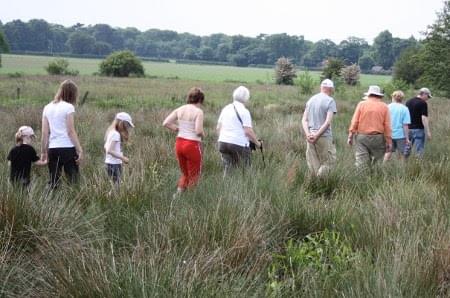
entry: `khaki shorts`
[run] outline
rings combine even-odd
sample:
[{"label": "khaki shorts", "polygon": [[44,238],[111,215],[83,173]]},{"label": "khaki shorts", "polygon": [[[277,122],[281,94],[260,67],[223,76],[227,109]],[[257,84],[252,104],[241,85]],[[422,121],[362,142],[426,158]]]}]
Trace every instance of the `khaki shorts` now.
[{"label": "khaki shorts", "polygon": [[315,175],[320,176],[326,175],[334,164],[336,160],[336,150],[331,137],[320,137],[315,144],[307,143],[306,158],[309,170]]}]

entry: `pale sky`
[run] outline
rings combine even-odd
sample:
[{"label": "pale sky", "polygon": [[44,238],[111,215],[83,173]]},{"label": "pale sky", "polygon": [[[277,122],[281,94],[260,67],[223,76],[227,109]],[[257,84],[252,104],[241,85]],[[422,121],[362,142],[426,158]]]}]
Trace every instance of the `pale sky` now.
[{"label": "pale sky", "polygon": [[271,34],[284,33],[291,35],[303,35],[305,39],[313,41],[328,38],[337,43],[351,36],[364,38],[371,44],[374,38],[382,31],[387,29],[396,37],[407,38],[412,35],[417,38],[424,38],[420,33],[436,20],[436,12],[443,10],[444,0],[315,0],[308,1],[296,0],[227,0],[221,1],[205,0],[93,0],[4,0],[0,13],[0,20],[4,23],[17,19],[25,21],[35,18],[45,19],[47,22],[70,26],[78,22],[86,25],[104,23],[116,27],[135,27],[142,31],[153,28],[187,32],[199,35],[209,35],[213,33],[221,33],[254,37],[261,33]]}]

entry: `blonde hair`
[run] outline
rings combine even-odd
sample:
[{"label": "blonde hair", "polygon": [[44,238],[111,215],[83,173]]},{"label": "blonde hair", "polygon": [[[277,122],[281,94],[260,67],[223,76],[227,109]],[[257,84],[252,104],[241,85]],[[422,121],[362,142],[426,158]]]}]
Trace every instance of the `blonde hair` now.
[{"label": "blonde hair", "polygon": [[24,143],[23,142],[24,137],[28,136],[29,135],[24,135],[22,132],[20,128],[19,129],[15,134],[15,141],[16,145],[20,145]]},{"label": "blonde hair", "polygon": [[15,137],[15,141],[16,145],[21,145],[23,142],[23,137],[25,136],[23,136],[21,131],[20,130],[16,132]]},{"label": "blonde hair", "polygon": [[67,80],[63,81],[60,85],[58,90],[54,98],[55,101],[59,101],[62,100],[71,104],[75,104],[78,98],[78,88],[76,84],[71,80]]},{"label": "blonde hair", "polygon": [[105,135],[105,142],[110,131],[115,130],[120,134],[122,143],[123,142],[127,142],[129,138],[129,130],[130,125],[127,121],[123,121],[118,119],[114,119],[110,126],[108,128]]},{"label": "blonde hair", "polygon": [[402,101],[404,98],[404,93],[400,90],[396,90],[398,91],[394,91],[391,96],[396,102],[402,102]]}]

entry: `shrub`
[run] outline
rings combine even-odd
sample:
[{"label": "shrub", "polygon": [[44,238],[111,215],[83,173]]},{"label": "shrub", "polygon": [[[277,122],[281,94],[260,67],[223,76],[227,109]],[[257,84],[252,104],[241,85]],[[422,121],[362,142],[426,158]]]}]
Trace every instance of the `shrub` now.
[{"label": "shrub", "polygon": [[344,66],[344,62],[342,60],[335,58],[330,58],[326,63],[326,64],[321,75],[321,79],[329,79],[334,80],[339,77],[341,76],[341,71]]},{"label": "shrub", "polygon": [[100,65],[100,74],[108,76],[119,77],[127,77],[131,75],[135,76],[140,77],[144,76],[144,69],[141,62],[132,52],[128,51],[120,51],[110,54]]},{"label": "shrub", "polygon": [[297,78],[295,66],[288,58],[282,57],[277,60],[275,68],[275,72],[276,84],[283,85],[293,85],[294,81],[293,81],[296,76]]},{"label": "shrub", "polygon": [[333,276],[339,276],[347,271],[351,270],[353,266],[361,260],[361,255],[353,250],[347,241],[341,238],[340,234],[334,231],[324,230],[324,231],[307,235],[302,241],[295,241],[291,239],[287,242],[284,254],[274,256],[273,261],[269,269],[269,292],[274,294],[281,293],[287,290],[301,289],[303,276],[306,272],[323,281]]},{"label": "shrub", "polygon": [[56,59],[53,61],[49,62],[48,66],[46,67],[45,68],[48,74],[51,75],[70,75],[75,76],[79,74],[79,71],[67,68],[69,67],[69,62],[65,59]]},{"label": "shrub", "polygon": [[310,72],[305,71],[298,76],[297,83],[300,88],[300,92],[303,94],[307,95],[312,94],[313,90],[314,90],[315,84],[313,77],[308,73]]},{"label": "shrub", "polygon": [[374,65],[375,67],[375,62],[373,58],[371,56],[365,55],[361,57],[358,62],[361,69],[362,70],[365,72],[369,72]]},{"label": "shrub", "polygon": [[395,79],[390,82],[384,85],[383,86],[383,91],[386,97],[386,98],[390,98],[390,95],[396,90],[400,90],[405,91],[409,89],[410,89],[410,85],[405,81],[400,79]]},{"label": "shrub", "polygon": [[402,53],[394,65],[394,71],[393,75],[394,79],[398,80],[402,80],[410,84],[415,84],[420,77],[423,73],[423,68],[420,62],[419,54],[420,56],[420,50],[416,48],[409,48]]},{"label": "shrub", "polygon": [[341,74],[343,79],[346,84],[353,86],[357,85],[359,81],[360,77],[360,73],[361,71],[359,66],[355,64],[352,64],[352,65],[344,67],[341,71]]}]

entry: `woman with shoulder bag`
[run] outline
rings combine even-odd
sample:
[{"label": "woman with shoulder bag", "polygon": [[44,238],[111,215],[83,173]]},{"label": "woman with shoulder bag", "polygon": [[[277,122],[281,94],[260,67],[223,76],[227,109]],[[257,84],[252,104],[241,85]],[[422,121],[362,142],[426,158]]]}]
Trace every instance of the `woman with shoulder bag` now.
[{"label": "woman with shoulder bag", "polygon": [[224,177],[228,174],[232,168],[235,168],[239,166],[248,167],[251,163],[251,152],[250,143],[253,142],[256,150],[256,147],[261,148],[261,142],[257,137],[252,127],[252,120],[249,110],[244,106],[250,98],[250,92],[246,87],[241,86],[233,91],[233,102],[223,108],[219,117],[217,127],[217,131],[219,135],[218,144],[224,168]]}]

